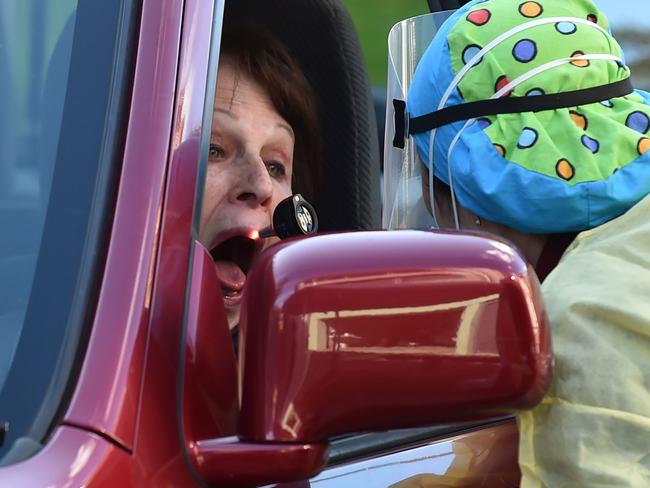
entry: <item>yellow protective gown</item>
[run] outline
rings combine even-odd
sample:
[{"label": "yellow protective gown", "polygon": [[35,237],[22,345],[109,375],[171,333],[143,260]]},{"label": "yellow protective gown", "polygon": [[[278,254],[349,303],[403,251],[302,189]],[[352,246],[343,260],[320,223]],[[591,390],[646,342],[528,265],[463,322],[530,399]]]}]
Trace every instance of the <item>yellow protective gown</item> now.
[{"label": "yellow protective gown", "polygon": [[597,228],[581,233],[567,250],[559,264],[543,283],[542,288],[551,326],[555,361],[555,370],[550,390],[540,405],[518,415],[520,438],[519,460],[522,473],[521,488],[616,487],[650,488],[650,195],[624,215]]}]

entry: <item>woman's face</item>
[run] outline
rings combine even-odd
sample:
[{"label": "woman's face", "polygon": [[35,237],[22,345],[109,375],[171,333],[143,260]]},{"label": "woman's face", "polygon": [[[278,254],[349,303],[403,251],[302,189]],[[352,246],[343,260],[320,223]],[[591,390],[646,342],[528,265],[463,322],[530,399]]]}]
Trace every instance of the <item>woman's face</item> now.
[{"label": "woman's face", "polygon": [[228,321],[231,328],[238,323],[242,292],[251,262],[271,240],[253,240],[249,238],[251,231],[271,226],[273,212],[278,203],[291,194],[291,186],[294,137],[292,128],[277,112],[264,89],[254,81],[238,72],[228,61],[220,64],[213,118],[208,167],[202,206],[199,240],[212,254],[220,284]]}]

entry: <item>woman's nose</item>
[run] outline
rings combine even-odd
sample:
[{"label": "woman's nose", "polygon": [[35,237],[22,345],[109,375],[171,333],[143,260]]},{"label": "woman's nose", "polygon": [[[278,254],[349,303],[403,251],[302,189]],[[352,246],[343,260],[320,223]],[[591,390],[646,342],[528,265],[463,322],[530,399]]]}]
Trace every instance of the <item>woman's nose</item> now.
[{"label": "woman's nose", "polygon": [[248,157],[243,165],[242,177],[237,196],[237,200],[254,205],[267,205],[271,199],[273,188],[272,180],[265,163],[260,157]]}]

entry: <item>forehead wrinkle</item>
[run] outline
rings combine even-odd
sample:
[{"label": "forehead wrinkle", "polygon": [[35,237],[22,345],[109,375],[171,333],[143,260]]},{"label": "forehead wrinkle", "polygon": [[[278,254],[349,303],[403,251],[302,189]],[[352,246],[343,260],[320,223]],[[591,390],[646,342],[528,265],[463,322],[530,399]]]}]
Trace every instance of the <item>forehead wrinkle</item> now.
[{"label": "forehead wrinkle", "polygon": [[223,114],[235,120],[239,120],[239,116],[235,113],[229,110],[217,107],[215,107],[214,112],[214,113],[218,113]]},{"label": "forehead wrinkle", "polygon": [[224,88],[224,90],[230,91],[230,99],[228,103],[228,108],[231,109],[234,103],[234,101],[237,95],[237,90],[239,86],[242,75],[241,70],[238,66],[237,63],[225,57],[220,63],[218,68],[217,77],[217,90],[219,86],[219,71],[222,71],[226,66],[232,71],[233,75],[232,83],[232,87]]},{"label": "forehead wrinkle", "polygon": [[283,129],[288,132],[292,139],[293,140],[295,140],[295,135],[293,130],[290,125],[287,124],[282,122],[278,122],[276,125],[277,128],[279,128]]},{"label": "forehead wrinkle", "polygon": [[[228,68],[232,74],[232,80],[224,84],[218,84],[218,91],[222,91],[222,95],[217,94],[213,113],[223,114],[233,120],[240,121],[239,115],[233,111],[233,107],[243,101],[239,97],[243,85],[250,85],[248,89],[259,92],[254,94],[251,98],[253,102],[259,102],[263,105],[267,105],[276,114],[281,118],[282,117],[272,102],[266,89],[255,80],[242,72],[241,66],[227,58],[220,63],[219,69]],[[293,142],[295,142],[295,134],[293,128],[285,121],[276,122],[275,127],[287,132]],[[228,107],[224,109],[220,101],[225,102],[227,98]]]}]

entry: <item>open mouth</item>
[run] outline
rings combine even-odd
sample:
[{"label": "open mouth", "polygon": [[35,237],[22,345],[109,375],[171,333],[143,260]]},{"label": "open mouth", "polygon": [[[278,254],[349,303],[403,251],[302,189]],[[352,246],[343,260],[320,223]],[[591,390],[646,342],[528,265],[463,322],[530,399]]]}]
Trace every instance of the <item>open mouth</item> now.
[{"label": "open mouth", "polygon": [[210,253],[215,263],[217,275],[220,281],[222,294],[227,304],[233,304],[238,303],[241,298],[241,293],[245,283],[247,274],[255,258],[261,251],[263,244],[261,240],[257,239],[252,239],[245,235],[236,235],[223,240],[211,249]]}]

